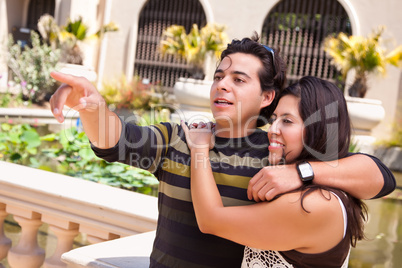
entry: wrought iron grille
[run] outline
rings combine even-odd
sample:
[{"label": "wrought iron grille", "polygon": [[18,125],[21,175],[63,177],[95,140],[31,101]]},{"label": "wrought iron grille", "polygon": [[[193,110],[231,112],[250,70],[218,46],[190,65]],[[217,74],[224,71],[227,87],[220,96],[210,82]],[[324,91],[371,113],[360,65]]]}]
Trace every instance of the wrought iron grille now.
[{"label": "wrought iron grille", "polygon": [[280,54],[283,56],[287,64],[288,70],[287,76],[289,85],[303,76],[310,75],[329,80],[335,83],[343,89],[340,73],[330,64],[330,60],[325,53],[322,46],[323,41],[326,36],[335,33],[344,32],[351,35],[351,26],[349,18],[346,12],[340,3],[335,0],[283,0],[278,3],[270,12],[264,22],[261,37],[262,43],[281,50]]},{"label": "wrought iron grille", "polygon": [[173,24],[183,25],[188,33],[195,22],[200,28],[206,25],[206,17],[203,9],[198,0],[150,0],[144,7],[140,15],[137,41],[136,54],[134,69],[135,74],[143,78],[148,78],[151,82],[160,83],[166,90],[171,91],[172,87],[179,77],[189,77],[188,67],[184,60],[178,60],[171,56],[162,57],[158,51],[159,41],[164,29]]},{"label": "wrought iron grille", "polygon": [[37,30],[37,25],[38,21],[42,15],[47,14],[54,16],[55,8],[55,0],[31,0],[29,4],[28,16],[27,23],[27,28]]}]

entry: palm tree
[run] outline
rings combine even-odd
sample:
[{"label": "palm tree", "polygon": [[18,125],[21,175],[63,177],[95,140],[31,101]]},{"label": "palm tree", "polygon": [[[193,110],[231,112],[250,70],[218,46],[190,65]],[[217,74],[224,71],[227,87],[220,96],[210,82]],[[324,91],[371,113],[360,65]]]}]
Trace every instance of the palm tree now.
[{"label": "palm tree", "polygon": [[176,56],[174,57],[184,58],[191,67],[190,73],[191,71],[193,79],[203,79],[205,75],[204,64],[209,54],[214,52],[217,57],[221,54],[220,53],[226,46],[228,42],[228,38],[225,32],[225,26],[214,24],[208,24],[199,30],[197,25],[193,23],[193,27],[188,35],[183,25],[172,25],[163,32],[160,43],[160,50],[163,55],[168,54]]},{"label": "palm tree", "polygon": [[386,68],[388,64],[400,67],[402,66],[402,44],[388,53],[380,44],[382,34],[385,28],[382,26],[367,37],[353,35],[349,36],[344,33],[340,33],[336,36],[329,36],[324,41],[324,49],[332,58],[332,62],[342,74],[345,80],[349,70],[355,70],[355,75],[354,80],[349,89],[349,96],[364,98],[368,89],[367,82],[367,74],[376,72],[385,75],[387,70]]}]

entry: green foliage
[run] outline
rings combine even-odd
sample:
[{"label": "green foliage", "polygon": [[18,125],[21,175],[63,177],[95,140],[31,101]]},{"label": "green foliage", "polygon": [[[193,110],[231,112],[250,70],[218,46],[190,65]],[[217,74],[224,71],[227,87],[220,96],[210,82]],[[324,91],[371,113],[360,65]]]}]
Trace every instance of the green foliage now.
[{"label": "green foliage", "polygon": [[377,142],[381,145],[387,147],[402,147],[402,120],[398,120],[400,121],[394,123],[393,125],[393,129],[391,133],[391,137],[387,140],[384,140]]},{"label": "green foliage", "polygon": [[340,33],[336,36],[329,36],[324,41],[324,49],[332,58],[332,62],[342,74],[344,79],[350,70],[355,70],[356,74],[354,83],[349,91],[350,96],[364,97],[367,90],[366,80],[367,73],[377,73],[386,74],[387,66],[390,64],[394,66],[401,67],[402,65],[402,44],[391,51],[387,51],[381,44],[381,37],[385,27],[378,27],[380,28],[367,37],[359,36],[349,36],[344,33]]},{"label": "green foliage", "polygon": [[1,125],[0,140],[0,160],[42,169],[80,178],[142,193],[156,195],[158,182],[154,175],[147,171],[119,163],[109,163],[95,156],[90,147],[89,141],[84,132],[78,132],[76,128],[67,129],[57,133],[40,136],[35,128],[27,124],[17,125],[12,125],[4,123]]},{"label": "green foliage", "polygon": [[151,111],[139,114],[137,114],[138,118],[136,122],[136,125],[143,126],[147,126],[160,123],[161,122],[169,122],[170,114],[170,110],[166,108],[161,108],[163,109],[152,109]]},{"label": "green foliage", "polygon": [[360,148],[359,149],[358,142],[354,139],[352,137],[349,147],[349,152],[355,153],[359,152]]},{"label": "green foliage", "polygon": [[[108,105],[115,108],[120,109],[124,108],[131,110],[149,110],[156,105],[160,104],[164,102],[165,92],[161,92],[160,87],[153,85],[148,84],[144,84],[138,76],[134,76],[130,82],[123,74],[119,79],[106,81],[103,82],[102,89],[100,92],[103,97]],[[154,94],[158,92],[160,94]]]},{"label": "green foliage", "polygon": [[59,27],[51,15],[46,14],[41,17],[38,22],[38,29],[43,39],[47,41],[52,47],[61,49],[61,61],[64,62],[76,64],[83,64],[83,57],[79,42],[83,42],[91,38],[102,38],[106,32],[118,31],[118,26],[112,22],[102,26],[95,34],[89,35],[89,27],[84,22],[81,16],[74,20],[68,19],[67,24]]},{"label": "green foliage", "polygon": [[67,24],[64,28],[64,30],[74,35],[77,39],[78,40],[82,41],[83,40],[87,37],[88,27],[88,26],[84,24],[81,15],[77,20],[73,21],[70,19],[68,19],[68,23]]},{"label": "green foliage", "polygon": [[41,144],[41,139],[35,128],[34,128],[27,124],[17,125],[11,125],[6,123],[2,123],[0,131],[0,158],[1,160],[24,165],[28,165],[32,164],[31,159],[38,153],[38,149]]},{"label": "green foliage", "polygon": [[202,79],[204,75],[204,63],[209,52],[214,52],[217,58],[228,42],[227,34],[225,32],[226,28],[227,27],[215,24],[208,24],[199,31],[197,24],[194,24],[189,34],[186,34],[185,26],[177,25],[172,25],[163,32],[160,43],[160,50],[162,55],[169,54],[180,58],[184,58],[188,64],[192,65],[193,71],[193,78]]},{"label": "green foliage", "polygon": [[57,49],[53,49],[46,44],[41,43],[39,35],[35,32],[31,30],[31,39],[32,47],[25,45],[23,48],[21,42],[15,43],[12,35],[9,35],[7,59],[7,63],[12,72],[12,79],[20,88],[23,98],[34,103],[43,103],[45,99],[46,94],[50,94],[54,92],[56,83],[54,79],[50,77],[50,72],[54,71],[57,67],[60,56],[60,51]]},{"label": "green foliage", "polygon": [[5,93],[0,93],[0,107],[8,107],[10,103],[11,103],[13,98],[12,99],[12,94],[7,92]]}]

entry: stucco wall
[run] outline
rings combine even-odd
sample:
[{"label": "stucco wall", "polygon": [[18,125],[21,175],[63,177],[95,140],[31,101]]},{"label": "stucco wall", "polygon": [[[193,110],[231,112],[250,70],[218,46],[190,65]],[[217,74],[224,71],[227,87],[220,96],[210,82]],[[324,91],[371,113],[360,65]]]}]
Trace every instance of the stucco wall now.
[{"label": "stucco wall", "polygon": [[[93,31],[103,23],[114,22],[119,25],[120,31],[108,33],[98,47],[95,43],[90,59],[86,61],[98,72],[99,84],[104,79],[114,78],[123,74],[129,76],[134,73],[134,64],[136,39],[139,15],[147,0],[56,0],[57,7],[55,16],[60,24],[64,24],[67,18],[82,15]],[[240,38],[251,35],[255,31],[260,32],[263,22],[269,11],[279,0],[199,0],[204,8],[208,21],[227,25],[229,38]],[[386,25],[385,37],[391,39],[397,44],[402,44],[402,20],[399,13],[402,8],[402,0],[388,0],[384,1],[372,0],[338,0],[348,13],[352,23],[353,34],[359,34],[366,35],[379,25]],[[381,138],[385,137],[389,131],[397,110],[397,100],[402,98],[401,86],[402,76],[401,69],[390,67],[388,74],[385,78],[371,76],[369,80],[370,88],[366,98],[374,98],[382,101],[386,112],[386,119],[372,132],[376,137]],[[10,31],[13,25],[23,26],[22,24],[26,18],[21,10],[27,8],[28,0],[0,0],[0,38],[5,35],[4,30]],[[6,69],[0,59],[0,71]]]},{"label": "stucco wall", "polygon": [[[3,44],[7,37],[7,31],[8,26],[7,17],[3,15],[6,14],[6,5],[5,0],[0,0],[0,55],[5,55],[5,48]],[[6,87],[7,83],[7,66],[6,68],[4,57],[0,57],[0,91]]]}]

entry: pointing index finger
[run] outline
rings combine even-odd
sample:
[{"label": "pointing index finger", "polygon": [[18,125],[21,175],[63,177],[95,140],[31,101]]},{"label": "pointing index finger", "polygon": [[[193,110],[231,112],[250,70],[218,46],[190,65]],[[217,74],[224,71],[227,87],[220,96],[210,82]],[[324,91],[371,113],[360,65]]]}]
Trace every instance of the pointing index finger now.
[{"label": "pointing index finger", "polygon": [[50,76],[56,80],[63,83],[73,86],[77,84],[77,77],[75,77],[71,75],[53,71],[53,72],[50,73]]}]

